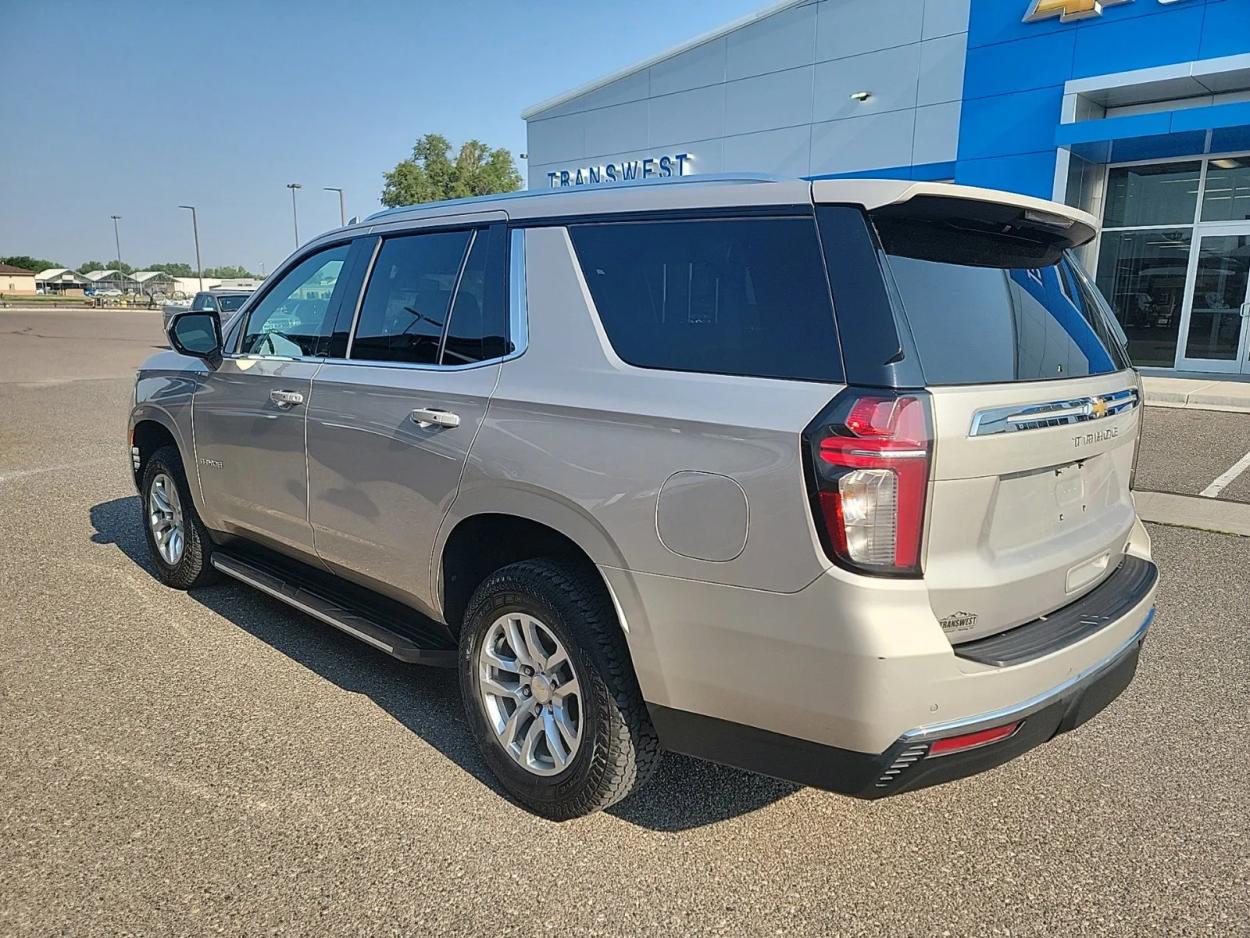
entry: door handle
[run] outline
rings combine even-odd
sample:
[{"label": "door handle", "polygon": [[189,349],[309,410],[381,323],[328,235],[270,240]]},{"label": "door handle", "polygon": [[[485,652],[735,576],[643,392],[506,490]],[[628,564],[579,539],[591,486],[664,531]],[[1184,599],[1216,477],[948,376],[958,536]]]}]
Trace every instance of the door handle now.
[{"label": "door handle", "polygon": [[304,403],[304,397],[302,393],[288,390],[271,390],[269,395],[272,402],[283,408],[287,408]]},{"label": "door handle", "polygon": [[422,427],[438,426],[446,428],[456,428],[461,424],[459,415],[445,410],[434,408],[419,408],[413,410],[410,415],[411,419]]},{"label": "door handle", "polygon": [[1240,314],[1242,318],[1250,319],[1250,301],[1242,304],[1240,308]]}]

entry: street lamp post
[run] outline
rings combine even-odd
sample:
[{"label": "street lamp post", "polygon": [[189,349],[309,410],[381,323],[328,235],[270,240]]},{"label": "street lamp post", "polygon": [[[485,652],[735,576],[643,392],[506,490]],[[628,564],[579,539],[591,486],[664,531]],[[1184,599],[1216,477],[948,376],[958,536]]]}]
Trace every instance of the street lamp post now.
[{"label": "street lamp post", "polygon": [[198,235],[198,224],[195,206],[183,205],[177,207],[190,211],[193,223],[193,230],[195,249],[197,275],[199,279],[199,287],[200,293],[204,291],[202,268]]},{"label": "street lamp post", "polygon": [[119,237],[118,222],[121,218],[121,216],[115,214],[110,216],[113,222],[115,233],[115,241],[117,260],[120,273],[121,260],[120,243]]},{"label": "street lamp post", "polygon": [[288,183],[287,188],[291,190],[292,205],[295,241],[296,248],[300,246],[300,241],[298,229],[298,220],[296,204],[296,190],[302,188],[302,184],[298,183]]},{"label": "street lamp post", "polygon": [[323,187],[325,191],[330,191],[337,192],[338,194],[340,210],[340,219],[342,227],[346,225],[346,221],[344,201],[344,192],[342,188],[334,187]]}]

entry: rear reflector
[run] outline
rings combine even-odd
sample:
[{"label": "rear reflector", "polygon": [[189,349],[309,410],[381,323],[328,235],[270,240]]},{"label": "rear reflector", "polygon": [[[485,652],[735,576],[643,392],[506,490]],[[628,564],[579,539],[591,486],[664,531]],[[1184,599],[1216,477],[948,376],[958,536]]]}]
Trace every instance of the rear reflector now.
[{"label": "rear reflector", "polygon": [[1002,726],[938,740],[931,745],[928,756],[930,758],[974,749],[1004,740],[1014,735],[1021,725],[1019,721]]}]

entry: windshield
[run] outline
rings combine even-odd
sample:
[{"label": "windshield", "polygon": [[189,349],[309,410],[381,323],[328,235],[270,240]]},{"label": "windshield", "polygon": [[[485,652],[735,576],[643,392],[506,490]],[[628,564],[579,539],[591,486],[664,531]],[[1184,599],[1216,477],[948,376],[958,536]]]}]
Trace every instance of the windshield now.
[{"label": "windshield", "polygon": [[1036,261],[1022,261],[1018,245],[1008,243],[998,252],[987,237],[969,251],[968,240],[952,234],[944,238],[883,238],[890,272],[915,341],[926,382],[934,386],[1065,379],[1117,372],[1129,366],[1121,333],[1112,325],[1106,304],[1069,252],[1036,256]]}]

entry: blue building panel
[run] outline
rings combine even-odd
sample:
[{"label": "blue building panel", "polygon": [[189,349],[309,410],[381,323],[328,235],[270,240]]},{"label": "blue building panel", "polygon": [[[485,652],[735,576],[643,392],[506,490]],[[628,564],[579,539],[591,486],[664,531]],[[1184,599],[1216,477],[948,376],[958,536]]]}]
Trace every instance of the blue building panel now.
[{"label": "blue building panel", "polygon": [[1250,3],[1245,0],[1210,0],[1206,5],[1202,36],[1198,57],[1204,59],[1243,54],[1250,50]]},{"label": "blue building panel", "polygon": [[968,49],[965,73],[964,98],[968,99],[1062,85],[1071,78],[1076,36],[1072,31],[1043,33],[1029,38]]},{"label": "blue building panel", "polygon": [[1052,194],[1057,155],[1053,147],[1047,151],[976,159],[962,159],[957,162],[955,177],[957,183],[988,188],[1012,191],[1041,198],[1050,198]]},{"label": "blue building panel", "polygon": [[[1071,79],[1191,61],[1199,57],[1202,41],[1206,4],[1193,0],[1183,0],[1177,5],[1157,5],[1157,11],[1151,15],[1132,17],[1085,25],[1074,31],[1075,47]],[[1119,7],[1107,10],[1108,15]]]},{"label": "blue building panel", "polygon": [[958,156],[960,160],[982,158],[1054,149],[1054,130],[1061,116],[1063,90],[1061,86],[1052,87],[985,98],[966,99],[963,106]]},{"label": "blue building panel", "polygon": [[1057,16],[1029,23],[1024,22],[1024,16],[1030,6],[1030,0],[972,0],[969,28],[969,47],[974,48],[999,43],[1036,37],[1048,33],[1077,32],[1103,25],[1115,26],[1138,18],[1165,14],[1184,6],[1204,6],[1208,3],[1241,3],[1245,0],[1174,0],[1170,3],[1161,3],[1156,0],[1135,0],[1117,3],[1104,7],[1101,17],[1064,22]]}]

